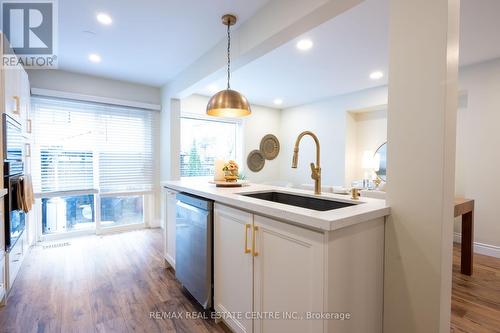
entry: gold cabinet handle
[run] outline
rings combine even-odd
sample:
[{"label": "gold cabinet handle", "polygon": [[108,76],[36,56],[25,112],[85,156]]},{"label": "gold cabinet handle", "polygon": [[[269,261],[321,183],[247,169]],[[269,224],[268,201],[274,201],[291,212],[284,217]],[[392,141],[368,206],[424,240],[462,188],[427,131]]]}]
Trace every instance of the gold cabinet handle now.
[{"label": "gold cabinet handle", "polygon": [[31,145],[28,143],[26,143],[25,146],[25,157],[31,157]]},{"label": "gold cabinet handle", "polygon": [[13,98],[15,101],[15,110],[13,110],[13,113],[20,114],[20,97],[18,96],[13,96]]},{"label": "gold cabinet handle", "polygon": [[253,228],[252,239],[252,254],[254,257],[258,256],[258,251],[256,249],[256,237],[258,229],[258,226],[254,226]]},{"label": "gold cabinet handle", "polygon": [[26,122],[26,132],[30,134],[32,133],[32,121],[31,119],[27,119]]},{"label": "gold cabinet handle", "polygon": [[244,252],[246,254],[251,253],[251,249],[248,248],[248,229],[252,228],[251,227],[251,224],[245,224],[244,232],[245,232]]}]

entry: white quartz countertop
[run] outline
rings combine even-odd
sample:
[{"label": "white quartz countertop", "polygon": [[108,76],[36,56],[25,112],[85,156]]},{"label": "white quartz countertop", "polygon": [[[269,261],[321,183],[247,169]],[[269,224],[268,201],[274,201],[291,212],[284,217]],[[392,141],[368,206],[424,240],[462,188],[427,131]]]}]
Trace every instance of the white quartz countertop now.
[{"label": "white quartz countertop", "polygon": [[8,191],[6,188],[2,188],[1,190],[0,188],[0,198],[5,197],[3,196],[7,195]]},{"label": "white quartz countertop", "polygon": [[[335,230],[389,215],[390,209],[384,200],[369,198],[361,198],[357,200],[351,200],[349,195],[342,195],[327,193],[317,196],[311,191],[280,187],[250,183],[246,186],[242,187],[222,188],[203,180],[181,180],[179,181],[168,181],[162,182],[162,187],[176,191],[188,193],[212,200],[216,202],[268,217],[322,232]],[[351,203],[356,205],[328,211],[318,211],[244,196],[240,194],[263,192],[272,191]]]}]

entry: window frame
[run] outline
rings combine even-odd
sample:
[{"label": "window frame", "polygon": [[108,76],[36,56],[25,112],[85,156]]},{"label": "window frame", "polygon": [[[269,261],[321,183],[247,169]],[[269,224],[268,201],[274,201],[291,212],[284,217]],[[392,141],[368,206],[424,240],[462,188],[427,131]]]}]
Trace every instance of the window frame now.
[{"label": "window frame", "polygon": [[[153,183],[151,189],[138,190],[108,191],[103,192],[100,190],[99,177],[99,156],[93,158],[94,165],[93,168],[94,183],[92,187],[73,190],[66,190],[39,192],[34,193],[35,198],[34,217],[36,224],[36,239],[43,241],[50,241],[68,237],[94,234],[99,235],[124,231],[144,228],[154,223],[155,213],[155,205],[157,193],[156,183],[159,173],[159,169],[153,166]],[[48,198],[74,196],[92,194],[94,197],[94,210],[95,228],[87,230],[68,231],[63,233],[55,233],[43,234],[42,217],[42,206],[41,199]],[[138,223],[103,227],[101,224],[101,197],[112,197],[115,196],[143,196],[143,216],[142,223]],[[159,149],[157,138],[159,134],[159,129],[156,124],[157,111],[150,109],[144,109],[144,112],[151,112],[151,137],[153,165],[157,164],[155,160],[158,159]],[[69,100],[74,103],[109,104],[85,100],[71,99]],[[139,110],[141,107],[113,104],[109,106],[128,108]],[[36,95],[37,98],[46,99],[53,99],[57,100],[62,98],[42,95]]]},{"label": "window frame", "polygon": [[[182,141],[181,143],[182,138],[181,127],[180,122],[181,124],[182,119],[188,119],[202,121],[207,121],[219,123],[227,123],[236,125],[236,134],[235,155],[235,159],[240,167],[239,172],[244,174],[245,168],[245,164],[243,163],[244,141],[244,120],[240,118],[217,117],[211,116],[204,114],[193,113],[187,112],[181,112],[179,119],[179,154]],[[179,155],[179,165],[178,163],[180,179],[206,179],[213,178],[213,176],[181,176],[181,168],[180,153]]]}]

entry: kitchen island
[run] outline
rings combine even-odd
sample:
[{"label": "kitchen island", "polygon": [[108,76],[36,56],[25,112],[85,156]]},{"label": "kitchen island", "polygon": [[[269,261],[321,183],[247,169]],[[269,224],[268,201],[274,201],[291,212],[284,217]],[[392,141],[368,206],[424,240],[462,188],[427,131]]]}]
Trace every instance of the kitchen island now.
[{"label": "kitchen island", "polygon": [[[221,319],[235,332],[382,332],[384,244],[384,232],[385,218],[391,212],[383,200],[367,198],[352,201],[349,195],[322,194],[318,196],[308,191],[255,184],[238,188],[219,188],[204,181],[183,180],[163,183],[167,199],[165,259],[175,268],[175,212],[176,194],[182,192],[214,201],[213,253],[214,291],[214,307]],[[340,208],[329,210],[314,210],[248,196],[263,193],[276,193],[287,196],[325,200],[337,204]]]}]

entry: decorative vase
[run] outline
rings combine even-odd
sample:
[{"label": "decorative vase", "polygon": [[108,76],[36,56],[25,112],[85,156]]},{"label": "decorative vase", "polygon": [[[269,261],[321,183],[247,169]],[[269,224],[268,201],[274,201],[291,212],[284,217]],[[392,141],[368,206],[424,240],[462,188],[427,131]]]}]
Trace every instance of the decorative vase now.
[{"label": "decorative vase", "polygon": [[225,170],[225,175],[224,177],[226,182],[236,182],[238,178],[238,170],[227,170],[226,172]]}]

